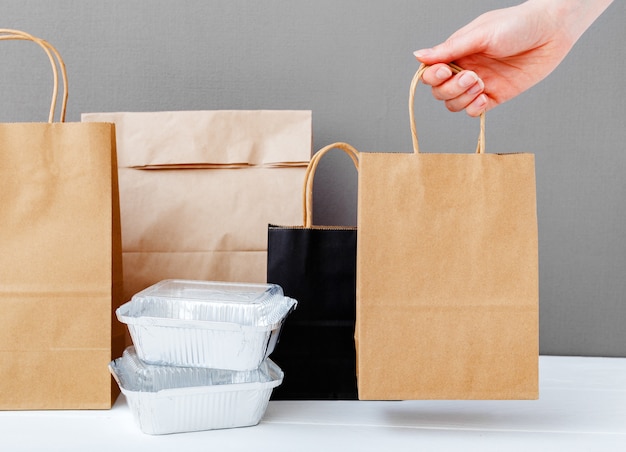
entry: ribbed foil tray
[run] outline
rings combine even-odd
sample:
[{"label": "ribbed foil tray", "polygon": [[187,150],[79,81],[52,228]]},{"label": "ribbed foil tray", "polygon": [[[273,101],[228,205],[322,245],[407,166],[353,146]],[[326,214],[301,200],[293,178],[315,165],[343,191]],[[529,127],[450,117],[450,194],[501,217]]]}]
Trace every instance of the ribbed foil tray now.
[{"label": "ribbed foil tray", "polygon": [[297,304],[296,300],[284,296],[280,286],[269,284],[253,284],[174,280],[164,280],[133,296],[131,301],[119,307],[116,312],[118,319],[127,325],[138,355],[142,361],[152,364],[191,367],[202,367],[235,370],[254,370],[274,349],[284,320]]},{"label": "ribbed foil tray", "polygon": [[258,368],[251,371],[232,371],[215,369],[163,366],[150,365],[142,362],[137,355],[133,346],[126,349],[122,357],[111,362],[108,367],[126,398],[136,421],[143,432],[149,434],[164,434],[250,426],[258,424],[265,412],[273,389],[282,383],[283,373],[279,367],[268,358]]}]

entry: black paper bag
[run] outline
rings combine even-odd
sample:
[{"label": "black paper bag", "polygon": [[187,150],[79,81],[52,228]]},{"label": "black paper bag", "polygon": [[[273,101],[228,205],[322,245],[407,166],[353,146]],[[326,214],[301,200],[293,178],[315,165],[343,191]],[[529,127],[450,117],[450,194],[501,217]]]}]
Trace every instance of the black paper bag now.
[{"label": "black paper bag", "polygon": [[298,301],[298,307],[283,326],[279,343],[271,358],[281,367],[285,374],[283,384],[274,390],[272,396],[273,400],[340,399],[357,399],[356,368],[356,354],[354,341],[356,286],[356,253],[357,227],[312,226],[312,199],[313,177],[320,158],[331,149],[340,149],[347,153],[358,169],[358,152],[347,144],[337,143],[321,149],[311,160],[306,175],[303,194],[304,214],[303,226],[293,227],[270,225],[268,229],[268,250],[267,281],[281,286],[287,296],[294,298]]}]

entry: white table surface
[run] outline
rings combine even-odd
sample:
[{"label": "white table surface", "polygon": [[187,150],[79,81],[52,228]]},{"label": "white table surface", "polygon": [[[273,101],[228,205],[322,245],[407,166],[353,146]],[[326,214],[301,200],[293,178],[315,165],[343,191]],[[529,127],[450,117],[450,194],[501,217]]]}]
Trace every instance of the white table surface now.
[{"label": "white table surface", "polygon": [[46,411],[0,412],[0,452],[24,451],[165,451],[172,452],[211,451],[320,451],[324,452],[337,451],[496,451],[500,452],[521,451],[527,452],[548,451],[568,452],[577,451],[626,451],[626,358],[590,358],[542,356],[540,360],[540,399],[536,401],[411,401],[389,402],[347,401],[271,401],[260,425],[250,427],[156,436],[143,434],[136,425],[124,397],[120,397],[111,411]]}]

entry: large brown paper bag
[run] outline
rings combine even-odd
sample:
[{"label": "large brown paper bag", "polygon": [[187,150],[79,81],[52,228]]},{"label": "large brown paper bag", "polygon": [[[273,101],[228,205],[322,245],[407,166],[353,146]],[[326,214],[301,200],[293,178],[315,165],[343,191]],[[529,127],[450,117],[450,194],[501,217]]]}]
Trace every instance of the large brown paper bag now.
[{"label": "large brown paper bag", "polygon": [[[49,43],[19,31],[1,29],[0,40],[29,40],[41,45],[52,64],[55,85],[48,123],[22,123],[0,124],[0,306],[0,409],[108,409],[119,392],[107,368],[108,363],[124,350],[124,326],[113,320],[114,311],[122,302],[121,248],[118,197],[115,164],[115,138],[113,124],[64,123],[67,94],[67,81],[64,64],[57,52]],[[65,88],[59,122],[53,122],[57,93],[58,70],[53,57],[57,59]]]},{"label": "large brown paper bag", "polygon": [[82,121],[103,121],[116,123],[122,229],[124,272],[124,296],[129,299],[139,291],[163,279],[174,278],[227,281],[266,282],[267,223],[295,224],[300,218],[301,209],[299,193],[311,152],[311,111],[220,111],[198,111],[115,113],[87,113],[82,115]]},{"label": "large brown paper bag", "polygon": [[484,114],[481,118],[481,132],[477,152],[464,154],[429,154],[420,152],[415,131],[413,109],[415,89],[423,71],[423,66],[416,74],[410,89],[410,113],[415,153],[361,153],[359,163],[357,278],[357,324],[356,328],[359,399],[534,399],[538,397],[538,255],[534,157],[530,154],[485,154]]}]

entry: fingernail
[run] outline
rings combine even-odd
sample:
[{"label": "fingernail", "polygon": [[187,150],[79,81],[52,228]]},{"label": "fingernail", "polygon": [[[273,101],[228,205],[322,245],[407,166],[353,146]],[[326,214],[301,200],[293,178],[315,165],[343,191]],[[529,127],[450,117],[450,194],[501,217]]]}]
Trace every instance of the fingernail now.
[{"label": "fingernail", "polygon": [[419,59],[425,58],[429,56],[433,53],[432,49],[422,49],[414,52],[414,56]]},{"label": "fingernail", "polygon": [[484,88],[484,84],[479,78],[477,82],[468,90],[468,93],[472,95],[480,93],[483,89]]},{"label": "fingernail", "polygon": [[441,80],[445,80],[451,77],[452,76],[452,72],[450,68],[446,66],[442,66],[442,67],[438,69],[435,73],[436,77]]},{"label": "fingernail", "polygon": [[487,103],[487,99],[486,95],[482,94],[483,95],[478,96],[476,100],[474,101],[474,105],[480,109],[481,110],[485,107]]},{"label": "fingernail", "polygon": [[466,88],[477,82],[478,78],[476,74],[472,72],[465,72],[460,78],[458,82],[460,86]]}]

